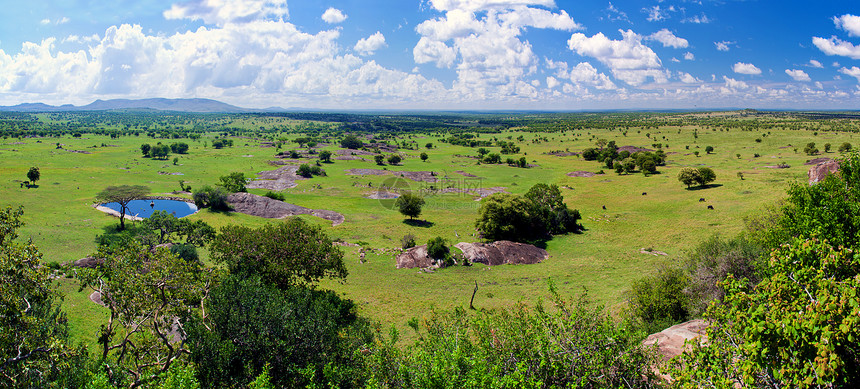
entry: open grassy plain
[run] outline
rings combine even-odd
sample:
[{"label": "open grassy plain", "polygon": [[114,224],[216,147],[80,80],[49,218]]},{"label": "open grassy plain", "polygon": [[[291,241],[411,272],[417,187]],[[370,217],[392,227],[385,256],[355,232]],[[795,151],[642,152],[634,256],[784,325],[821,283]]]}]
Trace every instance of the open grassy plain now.
[{"label": "open grassy plain", "polygon": [[[346,216],[343,224],[336,226],[312,216],[301,217],[324,228],[330,237],[373,249],[360,264],[357,247],[343,246],[350,275],[344,283],[323,282],[321,287],[330,288],[359,303],[364,314],[384,324],[404,328],[406,321],[436,307],[467,306],[476,281],[479,287],[474,306],[481,308],[505,306],[545,295],[547,279],[552,278],[563,294],[573,295],[584,291],[614,311],[623,308],[623,293],[632,281],[683,260],[685,252],[710,235],[732,236],[742,231],[744,218],[781,199],[791,183],[805,183],[808,159],[838,156],[837,147],[844,142],[857,143],[854,132],[828,131],[828,126],[812,121],[783,120],[792,127],[755,128],[749,132],[735,126],[690,124],[688,115],[662,115],[658,129],[651,124],[615,129],[578,128],[560,132],[532,132],[526,125],[492,133],[477,133],[477,140],[513,140],[521,149],[515,157],[525,156],[533,167],[524,168],[476,163],[476,148],[451,145],[442,141],[450,135],[438,132],[398,134],[393,140],[415,142],[419,149],[397,151],[405,158],[400,165],[384,167],[391,171],[431,171],[444,180],[435,184],[407,181],[415,189],[433,186],[503,187],[509,192],[521,195],[537,182],[561,186],[567,205],[582,212],[584,233],[558,236],[546,243],[550,258],[539,265],[454,267],[427,273],[412,269],[395,269],[394,255],[404,234],[413,234],[419,244],[439,235],[450,243],[478,241],[474,228],[479,202],[469,194],[429,195],[421,217],[430,227],[410,225],[383,201],[365,198],[392,176],[357,176],[344,174],[349,169],[381,169],[370,155],[361,160],[336,160],[323,166],[327,176],[297,181],[297,187],[283,191],[287,202],[309,208],[333,210]],[[220,176],[239,171],[252,178],[256,173],[277,168],[271,164],[277,151],[264,136],[293,139],[304,135],[296,131],[230,137],[234,146],[217,150],[210,145],[219,132],[207,132],[199,139],[153,139],[142,134],[114,138],[86,133],[81,136],[0,139],[0,206],[25,206],[23,235],[40,247],[46,262],[67,263],[96,251],[95,237],[116,226],[117,220],[92,208],[95,195],[109,185],[147,185],[154,195],[172,195],[181,179],[194,188],[217,183]],[[579,155],[559,156],[549,154],[554,151],[579,152],[594,145],[597,139],[615,141],[617,145],[650,148],[660,142],[669,159],[656,175],[646,176],[640,173],[618,175],[597,161],[585,161]],[[86,292],[78,292],[74,279],[59,280],[75,339],[90,343],[106,312],[88,301]],[[680,167],[711,166],[718,179],[707,189],[689,190],[676,179]],[[235,213],[224,214],[205,210],[189,217],[219,227],[231,224],[257,226],[273,221]],[[162,160],[141,157],[140,145],[157,143],[188,142],[189,154]],[[229,124],[244,129],[300,128],[305,122],[243,117]],[[20,187],[31,165],[41,169],[37,188]],[[763,120],[779,122],[783,119],[745,117],[733,112],[718,119],[724,123]],[[815,142],[822,155],[808,156],[802,151],[808,142]],[[568,172],[605,170],[606,174],[572,178]],[[320,150],[340,150],[335,139],[324,140]],[[642,248],[665,252],[667,256],[639,253]],[[295,143],[286,143],[280,151],[299,149]],[[421,151],[430,155],[425,163],[418,158]],[[824,143],[832,144],[832,152],[824,153]],[[263,194],[266,190],[250,189],[250,193]],[[708,145],[715,149],[710,155],[704,151]]]}]

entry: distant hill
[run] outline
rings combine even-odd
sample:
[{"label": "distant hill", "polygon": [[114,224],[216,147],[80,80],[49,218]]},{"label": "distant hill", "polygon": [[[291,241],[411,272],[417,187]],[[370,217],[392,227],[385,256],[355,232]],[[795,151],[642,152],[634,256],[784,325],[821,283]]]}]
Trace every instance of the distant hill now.
[{"label": "distant hill", "polygon": [[49,112],[82,111],[129,110],[153,110],[203,113],[226,113],[249,112],[258,112],[259,110],[242,108],[214,100],[197,98],[191,99],[177,99],[151,98],[138,100],[124,99],[97,100],[87,105],[81,106],[66,105],[54,106],[41,103],[26,103],[13,106],[0,106],[0,111],[13,112]]}]

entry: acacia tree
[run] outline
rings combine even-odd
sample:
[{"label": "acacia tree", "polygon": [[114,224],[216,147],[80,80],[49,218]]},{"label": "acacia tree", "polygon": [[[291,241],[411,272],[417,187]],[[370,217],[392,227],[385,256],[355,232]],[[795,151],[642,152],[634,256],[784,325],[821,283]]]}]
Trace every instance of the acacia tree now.
[{"label": "acacia tree", "polygon": [[110,381],[127,384],[131,389],[147,384],[167,372],[176,361],[187,357],[189,351],[185,342],[186,334],[180,319],[189,316],[193,310],[205,317],[205,299],[217,273],[202,268],[199,262],[182,260],[165,248],[151,249],[134,240],[130,240],[117,248],[112,249],[102,246],[94,257],[103,259],[103,263],[95,269],[81,268],[78,273],[82,287],[99,292],[103,303],[110,312],[108,322],[102,325],[99,331],[98,342],[101,347],[100,362],[106,365]]},{"label": "acacia tree", "polygon": [[398,208],[399,212],[403,215],[412,219],[414,219],[420,215],[422,211],[422,207],[425,203],[425,200],[421,197],[410,192],[405,192],[398,197],[395,201],[394,206]]},{"label": "acacia tree", "polygon": [[119,186],[109,186],[96,195],[96,202],[106,203],[117,202],[120,206],[120,230],[124,230],[124,224],[125,216],[127,211],[128,203],[134,200],[140,199],[150,193],[150,188],[140,185],[123,185]]}]

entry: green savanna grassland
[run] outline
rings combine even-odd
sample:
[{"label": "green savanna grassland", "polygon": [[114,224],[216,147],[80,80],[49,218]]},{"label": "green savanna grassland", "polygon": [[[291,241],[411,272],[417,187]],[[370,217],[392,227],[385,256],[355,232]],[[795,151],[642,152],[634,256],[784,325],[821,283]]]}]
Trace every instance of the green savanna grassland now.
[{"label": "green savanna grassland", "polygon": [[[445,144],[445,127],[429,132],[399,133],[388,142],[414,142],[418,150],[399,149],[404,161],[398,166],[385,166],[390,171],[433,171],[445,186],[496,187],[521,195],[536,183],[558,184],[569,207],[581,211],[584,233],[557,236],[546,243],[549,259],[537,265],[457,266],[427,273],[412,269],[394,269],[401,236],[412,233],[419,244],[439,235],[451,243],[476,241],[474,224],[480,202],[468,194],[429,195],[421,217],[430,227],[405,224],[403,216],[379,200],[368,199],[389,176],[346,176],[346,169],[378,169],[370,155],[361,160],[338,160],[322,165],[328,175],[297,181],[297,187],[283,191],[287,202],[309,208],[333,210],[346,216],[339,226],[312,216],[301,217],[324,228],[329,237],[371,248],[362,264],[358,247],[344,246],[349,275],[345,282],[323,281],[321,287],[332,289],[357,302],[363,314],[386,325],[405,328],[407,319],[424,315],[429,309],[467,306],[476,281],[479,286],[474,305],[484,308],[508,306],[520,301],[532,302],[546,293],[547,279],[553,279],[563,296],[586,292],[614,313],[624,308],[623,293],[633,281],[683,259],[686,251],[713,234],[731,237],[742,231],[745,218],[782,199],[789,184],[806,181],[809,159],[821,157],[838,158],[837,147],[844,142],[855,142],[856,121],[821,120],[783,115],[748,116],[738,112],[704,114],[644,114],[625,120],[625,127],[607,128],[570,127],[562,133],[551,125],[538,132],[527,121],[495,133],[477,133],[477,140],[512,140],[521,148],[520,153],[501,158],[525,156],[532,167],[524,168],[476,163],[477,148]],[[154,195],[172,195],[181,179],[194,188],[216,184],[220,176],[239,171],[247,177],[278,168],[269,163],[277,152],[300,148],[289,141],[278,150],[272,145],[273,139],[293,139],[303,136],[302,127],[311,124],[337,129],[340,123],[236,115],[219,123],[248,131],[240,136],[229,136],[234,146],[215,150],[211,145],[220,131],[204,132],[200,139],[153,139],[142,133],[114,138],[85,132],[79,137],[11,137],[0,140],[0,206],[25,207],[23,237],[32,239],[49,263],[68,263],[96,251],[95,237],[115,227],[118,220],[92,208],[96,194],[109,185],[147,185]],[[596,161],[585,161],[580,156],[551,156],[552,151],[580,152],[600,139],[615,141],[618,146],[652,147],[660,142],[669,158],[656,175],[617,174]],[[87,299],[87,291],[80,292],[75,279],[60,277],[57,286],[63,292],[74,341],[93,342],[98,325],[108,312]],[[231,224],[257,226],[275,221],[234,213],[202,211],[188,217],[219,227]],[[689,190],[676,179],[680,167],[707,166],[715,171],[718,179],[707,189]],[[166,161],[141,157],[141,143],[162,143],[184,142],[191,145],[187,155],[171,155]],[[37,187],[21,188],[29,167],[38,166],[42,174]],[[815,142],[822,154],[810,157],[802,151],[808,142]],[[591,177],[571,177],[570,171],[607,172]],[[317,150],[341,149],[333,137]],[[37,116],[42,123],[62,123],[51,115]],[[118,124],[96,123],[97,128],[123,130]],[[642,248],[665,252],[667,256],[640,253]],[[434,184],[408,181],[414,189]],[[425,163],[418,158],[423,151],[430,156]],[[832,151],[824,153],[824,143],[832,143]],[[715,149],[710,155],[704,151],[708,145]],[[460,171],[477,176],[468,180]],[[261,196],[266,190],[248,189]]]}]

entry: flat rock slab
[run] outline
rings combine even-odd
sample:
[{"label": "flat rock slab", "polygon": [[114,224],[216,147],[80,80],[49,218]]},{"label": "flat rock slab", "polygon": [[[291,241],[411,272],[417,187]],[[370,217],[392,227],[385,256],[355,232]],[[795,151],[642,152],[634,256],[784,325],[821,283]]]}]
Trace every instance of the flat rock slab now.
[{"label": "flat rock slab", "polygon": [[400,269],[405,268],[424,268],[439,267],[436,261],[427,255],[427,249],[426,245],[422,245],[413,247],[396,256],[396,268]]},{"label": "flat rock slab", "polygon": [[327,220],[332,221],[332,225],[336,226],[344,222],[344,216],[336,212],[327,210],[315,210],[262,196],[246,193],[235,193],[228,196],[227,201],[233,208],[237,212],[254,216],[275,219],[280,219],[292,216],[303,215],[312,215]]},{"label": "flat rock slab", "polygon": [[656,344],[657,351],[663,361],[665,362],[687,350],[684,343],[688,340],[699,339],[699,342],[706,342],[707,338],[705,334],[708,324],[704,320],[698,319],[675,325],[670,327],[660,332],[648,336],[642,343],[643,346],[651,346]]},{"label": "flat rock slab", "polygon": [[481,263],[487,265],[493,266],[505,264],[537,264],[549,257],[546,251],[533,245],[502,240],[491,243],[469,243],[463,242],[459,243],[454,246],[462,251],[465,258],[473,263]]},{"label": "flat rock slab", "polygon": [[346,175],[374,175],[379,176],[386,175],[390,175],[407,178],[415,181],[432,182],[436,182],[437,178],[433,172],[425,171],[394,171],[375,169],[349,169],[344,171]]},{"label": "flat rock slab", "polygon": [[294,181],[306,179],[297,174],[298,166],[291,165],[287,165],[271,171],[265,171],[258,173],[258,179],[246,184],[247,188],[273,190],[274,192],[296,187],[298,185]]},{"label": "flat rock slab", "polygon": [[567,176],[574,177],[592,177],[598,174],[595,173],[586,171],[577,171],[573,172],[567,173]]}]

